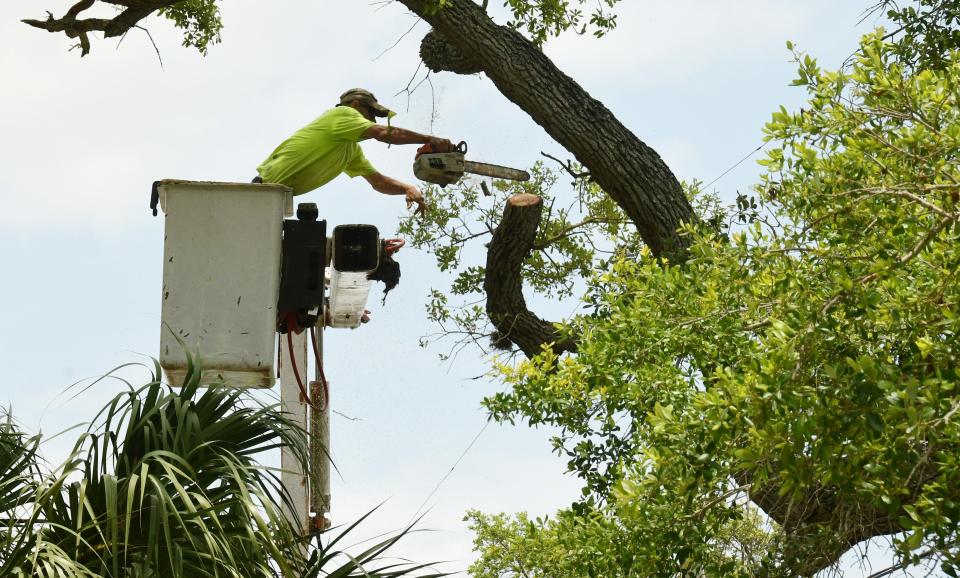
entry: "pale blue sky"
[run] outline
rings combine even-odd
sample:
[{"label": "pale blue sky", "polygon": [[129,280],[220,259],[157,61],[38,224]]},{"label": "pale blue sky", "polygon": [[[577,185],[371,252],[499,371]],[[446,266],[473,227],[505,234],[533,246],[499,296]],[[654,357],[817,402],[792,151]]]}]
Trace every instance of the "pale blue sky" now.
[{"label": "pale blue sky", "polygon": [[[163,69],[146,35],[135,30],[123,42],[95,40],[90,56],[80,59],[65,37],[28,28],[18,20],[66,10],[69,0],[6,0],[0,8],[0,159],[0,257],[6,282],[0,285],[0,398],[27,427],[50,433],[84,420],[120,387],[106,382],[73,401],[60,395],[69,384],[158,353],[163,218],[153,218],[147,210],[150,182],[162,178],[247,181],[276,143],[329,107],[346,87],[365,86],[400,113],[394,124],[421,131],[430,130],[431,94],[426,85],[409,100],[398,95],[416,69],[418,41],[427,28],[423,23],[379,59],[415,20],[397,4],[233,0],[223,3],[224,40],[205,57],[179,46],[178,34],[163,21],[147,23],[162,53]],[[864,26],[856,26],[866,2],[761,0],[649,2],[626,0],[620,8],[620,27],[604,39],[568,36],[548,44],[546,52],[666,160],[680,179],[711,180],[760,144],[760,128],[777,105],[800,106],[804,94],[788,85],[794,74],[784,42],[789,39],[833,68],[851,53]],[[326,335],[327,375],[332,383],[334,409],[362,420],[333,419],[333,454],[344,477],[333,481],[334,521],[345,522],[388,499],[369,525],[372,533],[404,525],[486,422],[479,401],[502,386],[481,378],[487,365],[470,351],[443,365],[437,360],[444,347],[420,349],[417,338],[436,329],[425,320],[423,305],[428,288],[445,286],[430,257],[407,248],[399,254],[404,277],[384,308],[371,298],[374,322],[355,331],[333,330]],[[464,510],[551,512],[577,498],[580,485],[564,473],[564,461],[549,453],[549,431],[491,425],[429,503],[423,526],[437,530],[411,538],[399,551],[417,560],[452,560],[449,569],[463,569],[471,558],[470,535],[461,521]],[[540,151],[567,157],[527,116],[503,98],[485,78],[435,74],[436,134],[469,141],[473,159],[525,167],[539,158]],[[317,201],[329,223],[371,222],[389,235],[405,210],[402,201],[372,192],[364,181],[343,177],[299,200]],[[413,148],[367,143],[366,155],[385,173],[410,182]],[[754,183],[758,167],[749,161],[714,185],[728,197]],[[65,448],[54,443],[47,453],[58,458]],[[129,369],[123,374],[142,381],[145,375]],[[571,303],[551,309],[569,312]]]}]

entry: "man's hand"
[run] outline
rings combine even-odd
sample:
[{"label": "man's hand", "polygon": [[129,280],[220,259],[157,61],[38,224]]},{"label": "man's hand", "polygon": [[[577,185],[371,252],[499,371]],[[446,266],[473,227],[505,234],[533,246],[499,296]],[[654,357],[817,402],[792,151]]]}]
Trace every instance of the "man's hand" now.
[{"label": "man's hand", "polygon": [[405,190],[405,197],[408,210],[412,207],[415,202],[417,204],[417,208],[414,214],[419,214],[423,215],[429,209],[420,191],[415,187],[411,185],[406,185]]},{"label": "man's hand", "polygon": [[395,179],[377,172],[364,177],[376,191],[390,195],[404,194],[408,210],[415,202],[417,206],[415,214],[423,214],[429,209],[421,192],[414,186]]},{"label": "man's hand", "polygon": [[430,137],[429,143],[435,152],[443,153],[455,151],[456,147],[449,139],[438,137]]}]

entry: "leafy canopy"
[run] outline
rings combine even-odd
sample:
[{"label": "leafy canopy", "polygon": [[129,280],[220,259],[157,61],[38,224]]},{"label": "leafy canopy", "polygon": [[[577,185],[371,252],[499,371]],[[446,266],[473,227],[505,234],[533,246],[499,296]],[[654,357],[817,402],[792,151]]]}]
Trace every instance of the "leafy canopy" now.
[{"label": "leafy canopy", "polygon": [[[484,401],[496,420],[559,427],[554,449],[568,456],[568,467],[584,481],[584,500],[547,521],[470,514],[482,559],[471,569],[475,576],[628,576],[632,568],[649,575],[806,575],[832,563],[856,542],[877,535],[894,535],[896,550],[906,564],[933,555],[948,574],[960,571],[960,463],[957,333],[960,329],[960,169],[960,56],[949,52],[935,67],[904,58],[903,47],[881,30],[866,36],[848,68],[829,72],[798,51],[798,84],[810,97],[803,111],[778,110],[765,128],[770,147],[755,198],[741,197],[735,210],[724,211],[693,187],[703,224],[686,230],[692,241],[688,261],[681,265],[663,264],[619,232],[627,226],[615,211],[596,213],[610,218],[613,229],[572,232],[594,214],[587,201],[580,215],[547,218],[546,227],[578,237],[582,248],[601,241],[609,255],[568,247],[550,261],[543,243],[528,262],[532,291],[560,293],[548,271],[590,272],[584,314],[570,320],[567,331],[580,337],[577,355],[557,357],[547,350],[528,362],[497,368],[509,389]],[[442,266],[459,271],[454,293],[478,292],[482,272],[460,262],[465,241],[497,226],[497,201],[468,195],[462,207],[443,205],[414,240],[434,250]],[[537,185],[551,185],[557,175],[535,168]],[[430,310],[442,320],[456,319],[439,300]],[[481,215],[480,228],[471,229],[470,212]]]}]

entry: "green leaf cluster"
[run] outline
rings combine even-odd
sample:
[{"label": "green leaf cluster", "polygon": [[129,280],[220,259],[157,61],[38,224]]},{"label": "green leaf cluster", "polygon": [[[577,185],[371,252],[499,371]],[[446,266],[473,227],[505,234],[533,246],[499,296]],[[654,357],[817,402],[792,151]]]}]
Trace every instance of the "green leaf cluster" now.
[{"label": "green leaf cluster", "polygon": [[[549,39],[569,30],[581,35],[588,33],[600,38],[615,28],[617,23],[617,16],[612,10],[620,0],[598,0],[593,3],[592,11],[584,11],[583,5],[588,4],[588,0],[504,0],[504,6],[510,11],[512,19],[508,22],[508,26],[525,32],[530,40],[537,46],[541,46]],[[448,0],[435,0],[430,10],[442,10]],[[487,0],[482,5],[487,6]]]},{"label": "green leaf cluster", "polygon": [[942,68],[948,62],[950,53],[960,47],[960,3],[956,0],[920,0],[901,7],[891,0],[885,0],[879,4],[877,9],[887,7],[886,15],[896,28],[888,37],[895,39],[894,49],[902,61],[918,68],[935,69]]},{"label": "green leaf cluster", "polygon": [[220,14],[218,0],[184,0],[158,10],[157,14],[172,21],[176,27],[184,31],[182,46],[196,48],[200,53],[206,55],[208,49],[211,44],[218,44],[221,40],[221,31],[223,26]]},{"label": "green leaf cluster", "polygon": [[558,35],[568,30],[572,30],[581,35],[586,34],[589,30],[595,37],[601,37],[616,27],[616,14],[611,11],[619,0],[601,0],[596,2],[592,12],[587,13],[581,8],[587,1],[581,0],[574,2],[568,0],[505,0],[504,5],[511,10],[513,18],[508,24],[515,28],[524,30],[536,45],[543,45],[548,38]]}]

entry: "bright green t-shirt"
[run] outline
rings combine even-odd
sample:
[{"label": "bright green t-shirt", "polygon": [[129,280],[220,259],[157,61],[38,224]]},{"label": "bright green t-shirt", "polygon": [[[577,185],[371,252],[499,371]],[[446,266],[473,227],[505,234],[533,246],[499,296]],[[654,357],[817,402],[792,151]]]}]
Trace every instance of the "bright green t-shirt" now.
[{"label": "bright green t-shirt", "polygon": [[306,193],[327,183],[343,172],[352,177],[374,174],[376,170],[365,157],[358,143],[364,132],[375,123],[364,118],[358,110],[348,106],[339,106],[327,111],[284,141],[256,169],[265,183],[280,183],[292,188],[295,195]]}]

